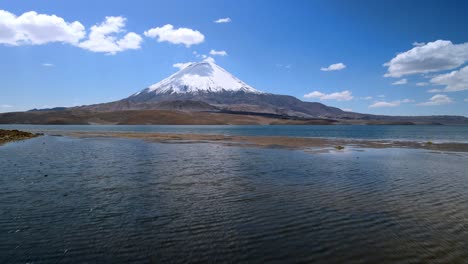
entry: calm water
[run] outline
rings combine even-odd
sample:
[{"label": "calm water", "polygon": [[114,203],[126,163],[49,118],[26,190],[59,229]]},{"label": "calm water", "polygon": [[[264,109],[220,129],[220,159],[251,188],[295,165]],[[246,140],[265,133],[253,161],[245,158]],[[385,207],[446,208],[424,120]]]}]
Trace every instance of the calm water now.
[{"label": "calm water", "polygon": [[464,263],[468,260],[468,154],[447,154],[408,149],[358,150],[318,154],[292,150],[231,147],[212,144],[162,144],[123,139],[81,139],[45,136],[0,147],[0,263],[113,263],[129,261],[143,263],[172,263],[265,262],[288,263],[300,262],[333,263]]},{"label": "calm water", "polygon": [[319,126],[321,125],[301,126],[290,126],[286,125],[276,126],[231,126],[227,125],[211,126],[185,126],[163,125],[54,125],[0,125],[0,128],[11,129],[20,129],[30,131],[47,131],[51,132],[58,131],[109,131],[132,132],[153,132],[176,133],[200,133],[213,134],[236,135],[265,136],[285,136],[308,137],[348,138],[357,139],[376,139],[399,140],[425,141],[442,142],[468,142],[468,126],[377,126],[347,125]]}]

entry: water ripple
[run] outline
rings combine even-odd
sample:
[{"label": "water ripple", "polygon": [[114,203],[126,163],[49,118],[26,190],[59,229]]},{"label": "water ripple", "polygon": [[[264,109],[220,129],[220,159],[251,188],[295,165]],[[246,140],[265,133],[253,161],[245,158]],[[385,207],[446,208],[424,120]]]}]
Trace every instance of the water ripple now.
[{"label": "water ripple", "polygon": [[415,150],[369,150],[342,155],[334,153],[313,155],[298,151],[231,147],[207,144],[156,144],[124,139],[77,139],[46,137],[0,147],[0,263],[50,263],[117,262],[152,263],[223,262],[236,263],[249,262],[387,263],[464,263],[468,257],[466,249],[468,245],[468,185],[466,155],[444,155]]}]

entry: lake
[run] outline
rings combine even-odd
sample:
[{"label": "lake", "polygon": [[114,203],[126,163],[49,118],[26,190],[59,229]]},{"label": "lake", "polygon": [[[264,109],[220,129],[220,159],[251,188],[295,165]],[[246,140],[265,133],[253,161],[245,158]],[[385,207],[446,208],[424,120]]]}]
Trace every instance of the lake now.
[{"label": "lake", "polygon": [[447,142],[461,142],[468,143],[468,126],[446,126],[424,125],[399,126],[393,125],[366,126],[364,125],[303,125],[299,126],[289,125],[262,126],[256,125],[150,125],[0,125],[0,129],[17,129],[35,132],[73,131],[90,132],[143,132],[176,133],[215,134],[249,136],[282,136],[305,137],[338,138],[383,140],[387,140]]},{"label": "lake", "polygon": [[[146,263],[212,263],[216,262],[243,263],[298,263],[465,263],[468,258],[468,153],[440,152],[410,149],[352,149],[322,153],[274,148],[241,147],[207,143],[192,143],[162,144],[133,139],[103,138],[80,138],[45,136],[0,146],[0,263],[112,263],[123,262]],[[374,139],[424,140],[467,142],[467,127],[429,126],[186,126],[0,126],[33,131],[124,131],[141,131],[243,135],[279,135]]]}]

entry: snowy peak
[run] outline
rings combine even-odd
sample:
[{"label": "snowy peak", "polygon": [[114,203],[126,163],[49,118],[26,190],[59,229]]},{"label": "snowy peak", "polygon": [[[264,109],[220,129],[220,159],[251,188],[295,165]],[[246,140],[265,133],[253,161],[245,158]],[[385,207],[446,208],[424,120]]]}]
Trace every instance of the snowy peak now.
[{"label": "snowy peak", "polygon": [[237,78],[213,62],[206,62],[193,63],[165,79],[157,83],[152,85],[138,94],[143,93],[170,94],[194,93],[219,92],[227,91],[232,92],[243,91],[247,93],[262,93]]}]

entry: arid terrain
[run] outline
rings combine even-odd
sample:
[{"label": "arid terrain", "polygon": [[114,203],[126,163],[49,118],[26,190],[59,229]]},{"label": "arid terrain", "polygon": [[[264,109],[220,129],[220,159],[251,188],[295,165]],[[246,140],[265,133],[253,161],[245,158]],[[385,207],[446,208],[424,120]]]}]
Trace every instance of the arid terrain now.
[{"label": "arid terrain", "polygon": [[314,124],[327,125],[335,123],[337,121],[324,119],[314,119],[286,117],[272,115],[250,114],[234,114],[214,112],[193,112],[158,110],[137,110],[125,111],[99,112],[75,110],[66,110],[62,111],[45,111],[21,112],[0,114],[0,123],[7,124],[117,124],[124,125],[143,124],[160,124],[183,125],[284,125],[288,124],[295,125],[307,125]]}]

